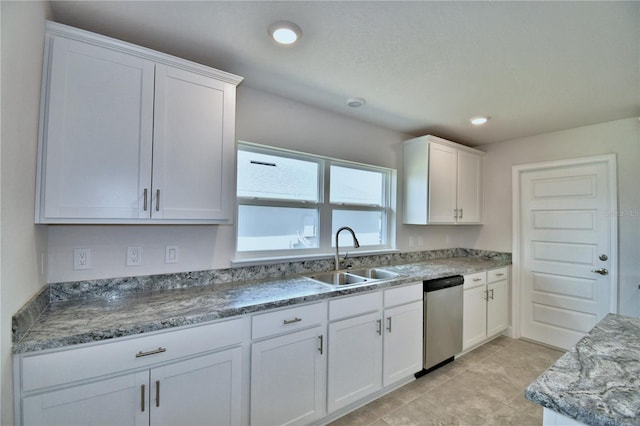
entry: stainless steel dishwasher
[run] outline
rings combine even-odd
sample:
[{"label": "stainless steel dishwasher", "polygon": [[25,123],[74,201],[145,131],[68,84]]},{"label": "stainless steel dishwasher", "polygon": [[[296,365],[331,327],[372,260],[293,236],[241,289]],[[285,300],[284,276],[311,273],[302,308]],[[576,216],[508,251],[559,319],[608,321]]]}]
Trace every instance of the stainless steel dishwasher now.
[{"label": "stainless steel dishwasher", "polygon": [[463,287],[464,279],[462,275],[458,275],[437,279],[423,281],[424,299],[424,328],[423,375],[453,360],[454,355],[462,351],[463,307]]}]

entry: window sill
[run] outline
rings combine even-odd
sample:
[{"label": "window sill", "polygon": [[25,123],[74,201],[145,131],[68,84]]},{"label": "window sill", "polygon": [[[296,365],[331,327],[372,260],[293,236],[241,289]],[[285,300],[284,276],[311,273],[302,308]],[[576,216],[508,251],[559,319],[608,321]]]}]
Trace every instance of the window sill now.
[{"label": "window sill", "polygon": [[[317,253],[315,254],[292,256],[280,256],[256,258],[245,258],[235,259],[231,261],[231,267],[254,266],[261,265],[265,265],[277,263],[284,263],[308,261],[329,259],[333,259],[336,253],[330,254],[325,253],[323,254]],[[367,250],[349,251],[349,258],[371,255],[377,255],[393,253],[398,253],[401,251],[397,249],[382,249],[378,250]]]}]

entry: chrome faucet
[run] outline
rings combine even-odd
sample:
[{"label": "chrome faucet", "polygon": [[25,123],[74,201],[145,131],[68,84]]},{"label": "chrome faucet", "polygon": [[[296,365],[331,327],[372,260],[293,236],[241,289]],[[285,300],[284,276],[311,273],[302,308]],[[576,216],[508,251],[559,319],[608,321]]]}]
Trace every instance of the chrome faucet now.
[{"label": "chrome faucet", "polygon": [[[338,237],[341,231],[346,230],[350,232],[353,238],[353,242],[354,248],[359,248],[360,245],[353,230],[349,227],[345,226],[338,229],[335,236],[335,244],[336,248],[335,257],[335,269],[338,270],[340,269],[339,246],[338,241]],[[345,254],[345,258],[346,260],[346,256]]]}]

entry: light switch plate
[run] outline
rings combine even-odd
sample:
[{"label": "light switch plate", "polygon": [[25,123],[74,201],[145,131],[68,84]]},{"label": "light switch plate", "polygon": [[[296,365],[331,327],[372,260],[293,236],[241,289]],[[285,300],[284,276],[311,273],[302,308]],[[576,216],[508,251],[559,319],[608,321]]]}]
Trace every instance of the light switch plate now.
[{"label": "light switch plate", "polygon": [[179,247],[176,245],[168,245],[167,247],[166,245],[165,256],[165,263],[169,264],[172,263],[178,263],[179,259]]}]

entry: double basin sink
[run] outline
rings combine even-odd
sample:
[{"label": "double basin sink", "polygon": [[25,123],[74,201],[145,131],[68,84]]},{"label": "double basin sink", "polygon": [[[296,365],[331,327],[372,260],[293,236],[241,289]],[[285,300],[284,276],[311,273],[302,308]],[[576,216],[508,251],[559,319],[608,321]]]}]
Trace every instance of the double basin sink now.
[{"label": "double basin sink", "polygon": [[392,279],[399,277],[397,273],[378,268],[363,268],[344,271],[333,271],[315,274],[308,277],[309,278],[324,284],[338,287],[349,286],[372,283]]}]

